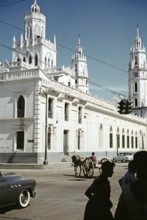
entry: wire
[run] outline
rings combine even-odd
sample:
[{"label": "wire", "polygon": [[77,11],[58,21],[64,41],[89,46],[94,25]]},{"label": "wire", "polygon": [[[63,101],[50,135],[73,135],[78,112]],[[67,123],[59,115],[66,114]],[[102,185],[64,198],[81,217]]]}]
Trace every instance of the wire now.
[{"label": "wire", "polygon": [[18,30],[24,31],[24,29],[20,28],[6,22],[2,20],[0,20],[0,23],[4,24],[10,27],[14,28]]},{"label": "wire", "polygon": [[[124,72],[129,73],[127,71],[119,67],[113,65],[104,61],[93,57],[86,54],[86,58],[87,57],[97,62],[102,63],[105,65],[106,65],[119,70]],[[63,46],[63,45],[58,43],[57,45],[61,47],[71,51],[74,52],[76,51],[72,49],[65,46]]]},{"label": "wire", "polygon": [[[109,89],[97,83],[93,82],[89,80],[89,83],[92,85],[94,85],[100,88],[102,88],[102,89],[107,91],[113,94],[113,95],[116,94],[120,96],[120,95],[124,95],[122,94],[121,94],[114,90]],[[2,43],[0,43],[0,46],[8,49],[12,51],[16,51],[14,49],[7,45]],[[40,63],[44,64],[45,63],[39,60]],[[23,55],[24,55],[24,54],[17,52],[18,54]],[[23,68],[28,69],[26,67]],[[33,56],[32,59],[34,59]]]},{"label": "wire", "polygon": [[4,7],[18,3],[25,1],[27,0],[20,0],[18,1],[14,1],[16,2],[9,3],[2,5],[0,5],[0,8]]},{"label": "wire", "polygon": [[[113,68],[117,69],[126,73],[129,73],[127,71],[119,67],[106,62],[102,60],[98,59],[86,54],[87,57],[95,61],[103,64]],[[8,23],[4,21],[0,20],[0,23],[2,23],[18,30],[25,32],[25,30],[23,29]],[[69,50],[73,52],[74,52],[76,51],[72,49],[59,43],[57,43],[57,46],[61,47],[67,50]]]},{"label": "wire", "polygon": [[13,49],[7,45],[6,45],[2,43],[0,43],[0,46],[8,49],[12,51]]},{"label": "wire", "polygon": [[89,82],[90,84],[101,88],[102,89],[107,91],[111,93],[113,93],[113,95],[116,94],[119,96],[125,96],[125,95],[114,90],[109,89],[97,83],[90,81]]},{"label": "wire", "polygon": [[[85,55],[89,58],[97,62],[102,63],[105,65],[109,66],[116,69],[120,69],[119,70],[127,73],[127,71],[119,67],[113,65],[101,60],[88,55]],[[118,91],[111,90],[103,86],[98,84],[91,81],[88,82],[93,85],[94,85],[103,89],[114,94],[123,95],[117,92]],[[0,23],[4,24],[11,27],[21,31],[25,32],[25,30],[16,26],[13,25],[2,20],[0,20]],[[10,47],[4,44],[0,43],[0,46],[4,47],[10,50],[17,52],[18,54],[25,55],[21,53],[16,51]],[[76,51],[72,49],[61,44],[57,43],[57,46],[61,47],[67,50],[69,50],[73,52],[74,52]],[[39,61],[41,63],[45,63],[40,61]]]}]

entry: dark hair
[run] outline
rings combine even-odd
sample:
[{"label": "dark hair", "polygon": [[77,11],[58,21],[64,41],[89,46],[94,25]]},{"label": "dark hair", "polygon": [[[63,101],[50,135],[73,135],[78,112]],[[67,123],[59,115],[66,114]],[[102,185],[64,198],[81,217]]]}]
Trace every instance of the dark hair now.
[{"label": "dark hair", "polygon": [[139,151],[134,154],[134,160],[133,158],[134,162],[135,168],[137,175],[137,177],[143,179],[147,179],[147,151]]},{"label": "dark hair", "polygon": [[131,172],[135,173],[136,170],[134,161],[133,160],[129,162],[128,165],[128,170],[132,171]]},{"label": "dark hair", "polygon": [[92,152],[92,155],[95,155],[95,152]]},{"label": "dark hair", "polygon": [[102,172],[106,172],[108,170],[112,169],[115,165],[115,163],[110,161],[106,161],[102,163],[101,168]]}]

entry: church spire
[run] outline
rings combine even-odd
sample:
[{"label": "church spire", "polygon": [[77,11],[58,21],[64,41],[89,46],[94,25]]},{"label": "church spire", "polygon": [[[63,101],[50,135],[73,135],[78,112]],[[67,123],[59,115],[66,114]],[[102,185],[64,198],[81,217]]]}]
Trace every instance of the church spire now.
[{"label": "church spire", "polygon": [[128,82],[129,82],[128,86],[129,94],[129,99],[132,103],[133,109],[133,113],[138,115],[143,116],[142,114],[144,106],[147,106],[146,94],[147,80],[147,59],[146,50],[144,46],[143,47],[142,39],[141,39],[138,25],[137,24],[136,35],[134,41],[133,47],[130,52],[130,57],[128,74],[129,76]]},{"label": "church spire", "polygon": [[78,41],[76,49],[76,57],[79,58],[84,58],[83,47],[82,49],[81,43],[80,36],[78,36]]},{"label": "church spire", "polygon": [[139,25],[137,23],[137,29],[136,33],[138,34],[136,34],[139,38]]},{"label": "church spire", "polygon": [[31,12],[40,13],[40,8],[37,3],[37,0],[34,0],[34,3],[31,7]]},{"label": "church spire", "polygon": [[134,42],[134,49],[138,50],[139,49],[143,49],[142,40],[139,33],[139,25],[137,25],[136,36]]},{"label": "church spire", "polygon": [[80,37],[78,35],[78,40],[76,48],[75,55],[73,55],[71,65],[74,69],[75,73],[76,83],[76,88],[85,93],[89,93],[89,85],[88,80],[89,82],[88,75],[87,59],[83,52],[83,49],[81,45]]},{"label": "church spire", "polygon": [[77,46],[80,47],[81,47],[80,36],[79,34],[78,37],[78,42]]}]

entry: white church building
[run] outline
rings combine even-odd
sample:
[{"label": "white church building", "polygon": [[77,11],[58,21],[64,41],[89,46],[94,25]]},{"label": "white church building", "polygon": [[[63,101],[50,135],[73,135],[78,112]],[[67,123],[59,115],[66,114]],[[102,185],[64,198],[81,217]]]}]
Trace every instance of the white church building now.
[{"label": "white church building", "polygon": [[56,37],[51,41],[46,39],[46,17],[41,12],[39,6],[35,0],[30,11],[24,18],[24,32],[20,37],[19,42],[13,37],[12,60],[11,62],[6,61],[0,65],[0,102],[1,106],[0,111],[0,163],[6,163],[10,162],[19,163],[27,163],[44,164],[62,161],[65,157],[77,154],[84,156],[89,156],[94,151],[98,159],[105,157],[111,158],[119,152],[135,152],[139,150],[146,149],[147,139],[147,70],[146,51],[140,38],[138,29],[134,44],[130,52],[129,72],[129,100],[133,102],[133,110],[134,114],[124,115],[118,113],[118,109],[113,105],[94,96],[89,91],[89,81],[87,59],[83,52],[83,49],[79,38],[75,52],[71,58],[71,64],[66,68],[63,66],[58,68],[56,62],[56,57],[57,53],[56,46]]}]

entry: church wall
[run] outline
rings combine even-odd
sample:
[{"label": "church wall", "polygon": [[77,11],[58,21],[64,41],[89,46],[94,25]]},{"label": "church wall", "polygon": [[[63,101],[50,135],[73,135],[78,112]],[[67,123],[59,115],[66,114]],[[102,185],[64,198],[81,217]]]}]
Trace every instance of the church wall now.
[{"label": "church wall", "polygon": [[[98,158],[105,157],[112,158],[113,155],[116,155],[117,150],[117,135],[120,134],[120,144],[119,151],[128,151],[135,152],[143,147],[146,148],[146,142],[145,138],[146,134],[146,126],[144,120],[138,117],[128,115],[121,115],[114,109],[108,111],[107,104],[87,94],[82,93],[66,86],[57,83],[48,79],[47,81],[42,80],[43,75],[40,75],[40,71],[38,70],[39,79],[31,78],[28,71],[28,77],[25,73],[27,79],[23,79],[19,76],[19,80],[14,78],[11,82],[7,81],[3,82],[2,92],[0,95],[0,100],[3,107],[0,111],[0,151],[4,153],[13,154],[16,150],[17,152],[14,158],[14,163],[16,157],[19,162],[18,155],[21,154],[32,153],[32,158],[35,153],[35,157],[38,163],[43,163],[45,144],[45,125],[46,103],[46,96],[43,91],[48,91],[47,96],[53,100],[52,110],[53,116],[52,118],[48,118],[48,127],[50,130],[50,146],[48,146],[48,157],[51,162],[60,161],[67,155],[79,154],[87,157],[92,151],[96,152]],[[21,118],[17,118],[17,99],[21,94],[25,100],[25,117]],[[24,150],[17,149],[17,131],[24,131]],[[127,132],[129,133],[130,139],[130,146],[127,148]],[[110,133],[112,133],[113,138],[112,142],[112,146],[110,146]],[[122,147],[122,135],[125,135],[125,143]],[[135,137],[137,137],[137,148],[135,144]],[[68,107],[66,112],[64,106]],[[131,142],[133,136],[133,146]],[[144,139],[144,144],[142,144],[142,139]],[[37,74],[36,69],[34,74]],[[21,70],[19,73],[22,74]]]}]

